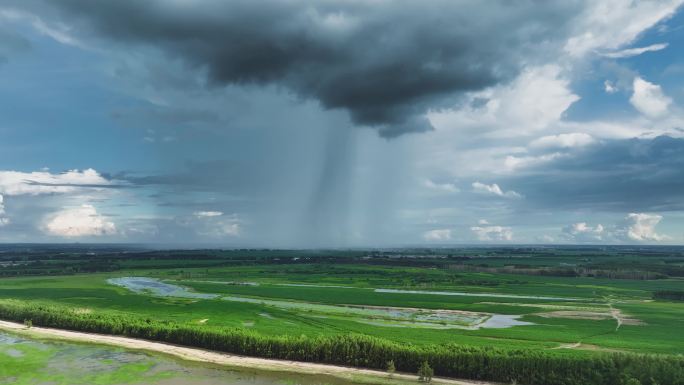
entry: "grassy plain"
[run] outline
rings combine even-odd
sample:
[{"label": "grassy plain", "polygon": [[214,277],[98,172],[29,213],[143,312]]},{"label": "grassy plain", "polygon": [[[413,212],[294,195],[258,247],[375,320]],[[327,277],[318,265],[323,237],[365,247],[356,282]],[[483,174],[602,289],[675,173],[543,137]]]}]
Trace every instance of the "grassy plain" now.
[{"label": "grassy plain", "polygon": [[[246,328],[265,335],[329,335],[358,333],[416,345],[455,343],[467,345],[538,349],[554,354],[590,354],[594,351],[626,351],[677,354],[684,353],[684,335],[672,332],[684,324],[684,302],[651,301],[652,290],[681,289],[684,283],[681,279],[636,280],[570,277],[556,277],[457,271],[446,268],[383,266],[360,264],[299,263],[185,268],[136,268],[107,273],[79,275],[7,278],[0,280],[0,299],[17,299],[69,305],[88,312],[109,311],[132,313],[155,320],[169,320],[180,323],[199,324],[206,328],[227,327]],[[320,305],[343,306],[347,305],[449,310],[520,316],[519,320],[533,324],[506,328],[445,329],[384,322],[361,315],[342,316],[320,309]],[[247,299],[251,302],[229,300],[164,297],[135,292],[106,282],[110,277],[153,277],[197,292]],[[464,293],[466,295],[418,294],[413,291]],[[375,289],[395,289],[413,292],[380,292]],[[615,316],[622,320],[619,328],[610,306],[619,313]]]}]

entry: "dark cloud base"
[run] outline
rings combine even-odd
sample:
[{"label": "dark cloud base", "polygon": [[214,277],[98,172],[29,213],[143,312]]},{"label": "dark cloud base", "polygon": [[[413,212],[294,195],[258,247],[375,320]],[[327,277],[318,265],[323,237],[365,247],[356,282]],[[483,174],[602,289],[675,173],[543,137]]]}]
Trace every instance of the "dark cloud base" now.
[{"label": "dark cloud base", "polygon": [[59,16],[85,39],[93,34],[130,48],[151,48],[183,60],[191,67],[205,72],[210,86],[239,85],[277,85],[302,97],[318,100],[325,109],[347,109],[354,124],[375,127],[386,137],[432,129],[428,121],[421,117],[429,108],[439,108],[446,98],[509,80],[518,73],[523,63],[529,64],[542,55],[554,55],[561,40],[568,37],[570,21],[581,11],[581,2],[496,1],[442,0],[428,2],[302,1],[207,1],[189,4],[179,2],[123,0],[114,1],[72,0],[48,1],[33,0],[28,4],[42,4],[35,10],[57,9]]}]

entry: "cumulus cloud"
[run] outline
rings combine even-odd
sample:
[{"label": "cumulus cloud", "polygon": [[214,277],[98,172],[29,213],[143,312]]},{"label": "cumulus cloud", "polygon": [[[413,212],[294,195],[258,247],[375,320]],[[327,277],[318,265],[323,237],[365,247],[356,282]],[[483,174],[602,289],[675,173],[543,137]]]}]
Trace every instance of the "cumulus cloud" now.
[{"label": "cumulus cloud", "polygon": [[213,238],[236,237],[240,236],[242,233],[242,226],[239,222],[232,220],[220,220],[205,226],[201,226],[196,230],[198,235],[205,237]]},{"label": "cumulus cloud", "polygon": [[489,241],[512,241],[513,237],[513,233],[511,227],[499,226],[475,226],[470,228],[478,240],[486,242]]},{"label": "cumulus cloud", "polygon": [[0,171],[0,193],[8,196],[23,195],[34,195],[67,193],[74,192],[81,188],[100,188],[113,187],[115,183],[105,178],[93,169],[86,169],[82,171],[76,170],[72,170],[62,173],[54,174],[47,171],[31,172],[7,171]]},{"label": "cumulus cloud", "polygon": [[643,47],[630,48],[616,51],[603,53],[602,56],[610,58],[618,59],[623,58],[627,58],[640,55],[647,52],[653,52],[662,50],[668,47],[668,43],[659,43]]},{"label": "cumulus cloud", "polygon": [[618,90],[618,88],[616,84],[608,80],[605,80],[604,83],[604,88],[605,92],[609,94],[613,94],[617,92]]},{"label": "cumulus cloud", "polygon": [[508,137],[529,134],[545,129],[552,123],[559,121],[566,110],[580,98],[569,89],[569,81],[563,74],[560,65],[549,64],[544,66],[528,67],[510,84],[499,85],[483,91],[469,94],[470,103],[463,107],[432,112],[429,116],[431,123],[440,130],[471,128],[480,132],[485,132],[492,137]]},{"label": "cumulus cloud", "polygon": [[661,215],[645,213],[630,213],[625,218],[615,225],[606,228],[600,224],[593,227],[584,222],[576,223],[567,226],[562,229],[562,237],[567,240],[575,242],[625,242],[629,243],[636,242],[658,242],[670,239],[668,236],[657,233],[655,228],[662,219]]},{"label": "cumulus cloud", "polygon": [[89,204],[85,204],[78,207],[66,208],[51,215],[47,218],[44,224],[44,229],[48,234],[63,237],[83,237],[113,235],[117,233],[116,225],[106,217],[98,213],[95,207]]},{"label": "cumulus cloud", "polygon": [[240,235],[241,231],[241,227],[240,224],[236,223],[231,223],[229,224],[225,224],[222,228],[223,233],[230,236],[236,236]]},{"label": "cumulus cloud", "polygon": [[544,136],[535,140],[530,143],[530,147],[539,149],[552,148],[569,148],[585,146],[594,143],[594,139],[591,135],[584,133],[568,133],[566,134]]},{"label": "cumulus cloud", "polygon": [[451,183],[436,183],[429,179],[424,180],[424,186],[432,190],[448,193],[456,193],[461,191],[455,184]]},{"label": "cumulus cloud", "polygon": [[190,216],[182,216],[175,218],[175,223],[185,228],[190,228],[197,235],[205,238],[222,239],[226,237],[237,237],[242,235],[243,231],[243,221],[239,215],[235,214],[226,215],[223,211],[196,211]]},{"label": "cumulus cloud", "polygon": [[[78,170],[74,169],[61,173],[52,173],[46,170],[42,171],[26,172],[8,170],[0,171],[0,197],[15,196],[67,195],[72,196],[89,191],[94,191],[100,193],[107,189],[122,187],[125,182],[108,179],[93,169]],[[4,207],[0,199],[0,207],[3,209],[0,213],[0,218],[4,218],[3,224],[7,224],[10,220],[4,216]]]},{"label": "cumulus cloud", "polygon": [[472,184],[473,191],[478,193],[508,198],[520,198],[523,196],[515,191],[511,190],[507,191],[503,191],[498,184],[494,183],[495,184],[488,185],[477,181]]},{"label": "cumulus cloud", "polygon": [[628,241],[646,242],[653,241],[657,242],[659,241],[668,240],[667,236],[656,233],[655,228],[662,219],[661,215],[642,213],[629,213],[617,227],[615,231],[616,236],[620,239]]},{"label": "cumulus cloud", "polygon": [[576,242],[598,242],[603,241],[606,235],[604,227],[600,224],[593,227],[584,222],[579,222],[567,226],[562,229],[563,236],[567,239]]},{"label": "cumulus cloud", "polygon": [[632,105],[641,113],[649,117],[658,117],[667,112],[669,106],[672,102],[672,99],[665,95],[659,85],[647,81],[639,77],[635,77],[633,83],[633,93],[629,100]]},{"label": "cumulus cloud", "polygon": [[10,219],[6,217],[5,214],[4,200],[4,196],[0,194],[0,227],[8,224]]},{"label": "cumulus cloud", "polygon": [[[132,47],[154,47],[206,74],[210,85],[276,85],[305,98],[317,100],[327,109],[346,109],[356,124],[377,127],[383,136],[395,136],[402,133],[429,130],[432,126],[421,116],[430,108],[439,106],[445,97],[483,88],[512,79],[531,58],[555,54],[575,31],[571,23],[586,4],[522,1],[511,7],[505,0],[485,4],[477,0],[414,2],[387,1],[373,2],[335,0],[319,3],[304,1],[271,1],[256,3],[252,1],[205,1],[202,6],[190,6],[185,2],[123,0],[112,2],[94,2],[86,0],[29,1],[58,10],[58,22],[71,25],[71,34],[80,37],[95,35]],[[16,0],[17,5],[38,13],[40,8],[23,5]]]},{"label": "cumulus cloud", "polygon": [[426,231],[423,235],[423,239],[427,241],[446,241],[451,240],[452,236],[452,231],[449,229],[433,229],[435,230]]}]

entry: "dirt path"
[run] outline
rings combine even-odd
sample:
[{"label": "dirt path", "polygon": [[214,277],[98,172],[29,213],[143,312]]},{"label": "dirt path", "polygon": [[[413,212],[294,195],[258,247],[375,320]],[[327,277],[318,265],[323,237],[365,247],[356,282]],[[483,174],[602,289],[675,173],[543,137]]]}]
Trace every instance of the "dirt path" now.
[{"label": "dirt path", "polygon": [[[132,349],[143,350],[171,355],[185,360],[209,363],[240,368],[254,368],[264,370],[328,375],[353,381],[365,376],[366,383],[374,381],[385,384],[390,378],[404,382],[417,382],[417,376],[397,373],[391,376],[385,372],[374,370],[331,365],[281,360],[274,360],[234,355],[150,341],[131,338],[40,327],[33,327],[28,329],[22,324],[4,321],[0,321],[0,330],[3,330],[32,337],[45,338],[110,345]],[[433,377],[433,383],[452,385],[493,385],[493,383],[459,380]]]},{"label": "dirt path", "polygon": [[610,313],[612,317],[616,320],[617,324],[615,330],[616,331],[618,331],[620,327],[623,323],[623,319],[622,319],[620,310],[613,307],[612,303],[608,301],[608,305],[610,309]]},{"label": "dirt path", "polygon": [[577,343],[565,344],[561,344],[560,346],[552,348],[553,350],[560,349],[574,349],[578,348],[583,344],[580,342],[575,342]]}]

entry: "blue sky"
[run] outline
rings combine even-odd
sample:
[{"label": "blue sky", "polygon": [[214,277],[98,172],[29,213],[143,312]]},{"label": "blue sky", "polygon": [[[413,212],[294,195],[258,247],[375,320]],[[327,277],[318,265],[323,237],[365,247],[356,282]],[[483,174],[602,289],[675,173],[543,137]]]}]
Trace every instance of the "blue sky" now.
[{"label": "blue sky", "polygon": [[259,4],[247,1],[181,0],[140,2],[9,0],[0,10],[0,242],[134,242],[279,247],[327,247],[539,243],[682,244],[684,239],[684,16],[680,1],[574,1],[552,4],[463,1],[387,2],[336,1]]}]

